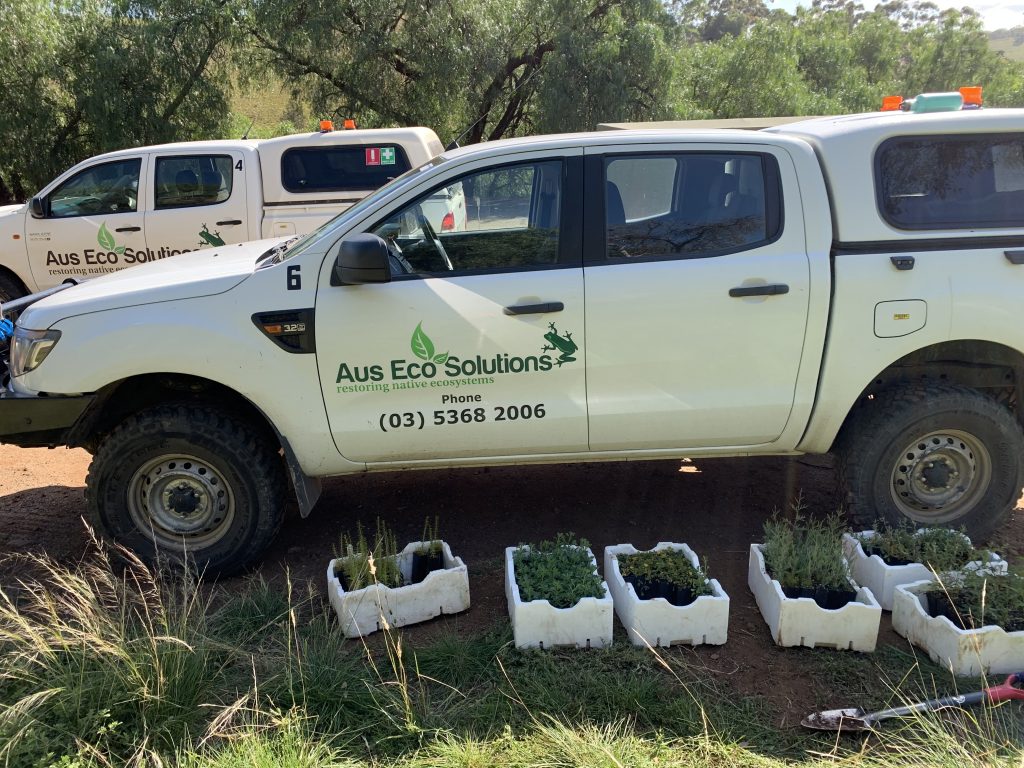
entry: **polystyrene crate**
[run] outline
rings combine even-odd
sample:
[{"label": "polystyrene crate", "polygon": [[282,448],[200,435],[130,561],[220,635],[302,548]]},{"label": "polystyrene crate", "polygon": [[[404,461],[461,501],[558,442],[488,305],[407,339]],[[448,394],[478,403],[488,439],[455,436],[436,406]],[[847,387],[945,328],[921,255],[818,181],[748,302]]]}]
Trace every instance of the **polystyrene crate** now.
[{"label": "polystyrene crate", "polygon": [[[896,586],[933,578],[933,573],[926,564],[912,563],[905,565],[889,565],[878,555],[867,556],[859,537],[869,539],[875,537],[875,531],[867,530],[855,535],[851,534],[844,534],[844,547],[849,558],[854,581],[870,589],[884,610],[892,611]],[[965,564],[965,568],[979,568],[983,566],[993,573],[1006,573],[1007,563],[995,553],[991,553],[987,563],[975,562]]]},{"label": "polystyrene crate", "polygon": [[[345,591],[335,572],[345,558],[331,560],[327,569],[328,595],[346,637],[364,636],[382,628],[385,621],[389,627],[399,627],[428,620],[442,614],[458,613],[471,607],[467,567],[461,559],[452,555],[449,545],[441,541],[444,569],[432,571],[419,583],[393,588],[377,584],[350,592]],[[398,555],[398,565],[404,579],[408,580],[411,574],[413,553],[430,543],[411,542]]]},{"label": "polystyrene crate", "polygon": [[979,676],[983,674],[1010,674],[1024,669],[1024,631],[1007,632],[1000,627],[992,625],[973,630],[960,629],[944,616],[933,617],[928,614],[926,594],[934,583],[934,578],[896,587],[892,619],[893,627],[896,632],[927,652],[933,661],[960,676]]},{"label": "polystyrene crate", "polygon": [[[708,580],[713,595],[700,596],[687,606],[677,606],[662,598],[640,600],[632,584],[626,582],[619,569],[618,556],[639,553],[630,543],[606,547],[604,551],[604,573],[613,598],[615,612],[634,645],[667,647],[676,644],[700,645],[705,644],[720,645],[727,641],[730,599],[716,579]],[[656,551],[668,549],[682,551],[694,567],[699,569],[699,561],[696,554],[684,543],[660,542],[652,549]]]},{"label": "polystyrene crate", "polygon": [[[521,598],[515,576],[513,555],[517,547],[508,547],[505,551],[505,590],[513,628],[515,647],[520,648],[549,648],[561,646],[573,646],[581,648],[601,648],[612,644],[613,622],[613,601],[606,582],[602,582],[604,598],[585,597],[573,606],[566,608],[555,608],[547,599],[524,602]],[[597,573],[597,564],[592,551],[587,547],[587,552]]]},{"label": "polystyrene crate", "polygon": [[790,598],[785,596],[778,581],[769,577],[766,569],[761,544],[751,544],[748,571],[748,583],[763,617],[768,624],[776,644],[785,647],[821,647],[868,652],[875,651],[881,616],[881,608],[869,589],[850,583],[856,591],[855,601],[835,610],[822,609],[812,598]]}]

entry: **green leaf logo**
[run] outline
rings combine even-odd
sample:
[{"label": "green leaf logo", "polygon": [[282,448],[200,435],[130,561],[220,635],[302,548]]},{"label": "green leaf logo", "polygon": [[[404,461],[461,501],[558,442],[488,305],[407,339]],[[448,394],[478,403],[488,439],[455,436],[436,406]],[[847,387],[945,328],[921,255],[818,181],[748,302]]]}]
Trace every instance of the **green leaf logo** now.
[{"label": "green leaf logo", "polygon": [[123,255],[127,247],[123,246],[118,246],[113,249],[116,254],[119,255]]},{"label": "green leaf logo", "polygon": [[114,249],[116,245],[115,238],[106,227],[105,223],[102,223],[97,238],[99,245],[109,251]]},{"label": "green leaf logo", "polygon": [[446,353],[435,355],[433,358],[433,362],[439,364],[443,364],[447,361],[449,354],[447,351]]},{"label": "green leaf logo", "polygon": [[435,350],[433,343],[421,328],[422,323],[419,323],[414,332],[411,339],[411,349],[414,355],[420,359],[429,361],[433,358]]}]

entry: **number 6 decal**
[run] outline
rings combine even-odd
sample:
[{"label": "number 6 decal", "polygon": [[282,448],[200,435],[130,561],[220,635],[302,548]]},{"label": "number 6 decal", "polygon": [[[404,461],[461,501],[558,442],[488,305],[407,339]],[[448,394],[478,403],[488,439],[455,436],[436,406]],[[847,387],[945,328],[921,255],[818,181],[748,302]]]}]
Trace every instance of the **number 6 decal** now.
[{"label": "number 6 decal", "polygon": [[287,267],[286,274],[286,278],[287,290],[301,290],[301,282],[300,265],[291,265]]}]

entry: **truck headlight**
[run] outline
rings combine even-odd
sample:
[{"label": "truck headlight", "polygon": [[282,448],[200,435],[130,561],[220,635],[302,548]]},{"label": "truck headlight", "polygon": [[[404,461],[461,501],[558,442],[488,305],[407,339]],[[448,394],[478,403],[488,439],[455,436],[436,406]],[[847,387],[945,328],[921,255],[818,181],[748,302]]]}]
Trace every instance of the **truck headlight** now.
[{"label": "truck headlight", "polygon": [[10,349],[10,371],[12,377],[17,377],[34,369],[42,363],[61,336],[61,332],[56,330],[41,331],[28,329],[16,326]]}]

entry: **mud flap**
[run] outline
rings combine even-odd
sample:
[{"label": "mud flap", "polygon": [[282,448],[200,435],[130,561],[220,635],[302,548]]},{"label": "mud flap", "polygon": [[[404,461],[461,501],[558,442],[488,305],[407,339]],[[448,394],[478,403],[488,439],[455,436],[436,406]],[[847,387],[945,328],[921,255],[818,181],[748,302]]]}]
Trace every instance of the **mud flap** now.
[{"label": "mud flap", "polygon": [[301,518],[307,517],[317,502],[322,492],[322,480],[318,477],[310,477],[304,473],[287,438],[279,434],[289,474],[294,488]]}]

